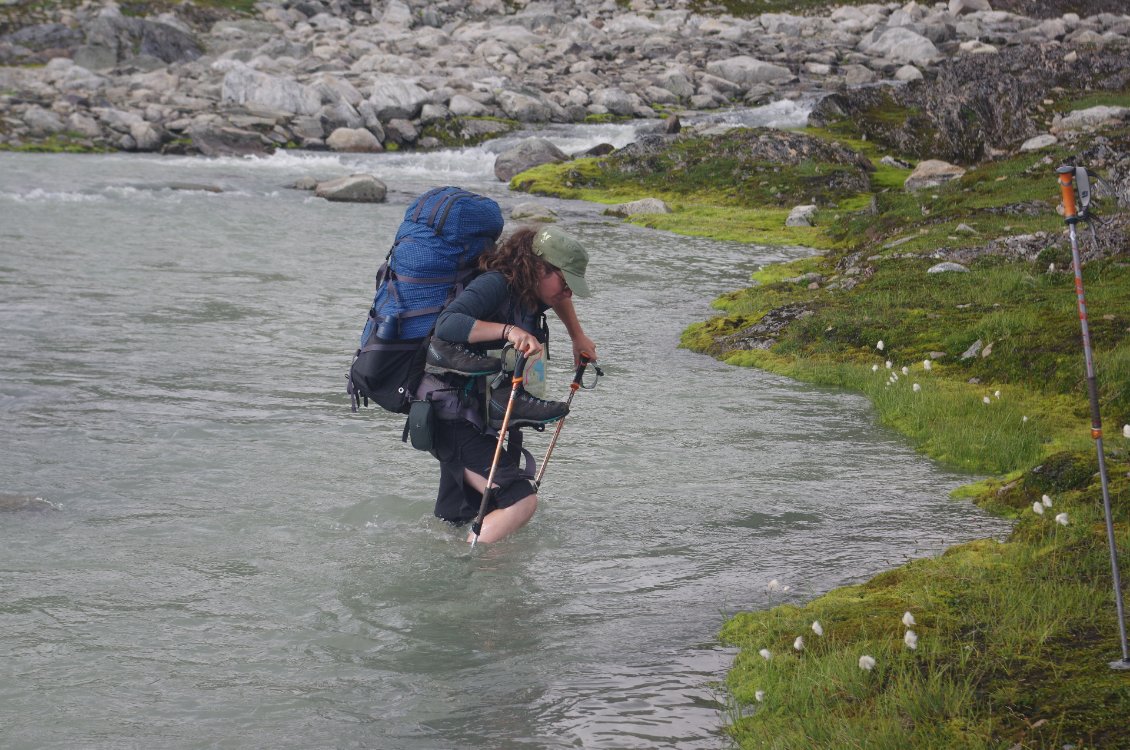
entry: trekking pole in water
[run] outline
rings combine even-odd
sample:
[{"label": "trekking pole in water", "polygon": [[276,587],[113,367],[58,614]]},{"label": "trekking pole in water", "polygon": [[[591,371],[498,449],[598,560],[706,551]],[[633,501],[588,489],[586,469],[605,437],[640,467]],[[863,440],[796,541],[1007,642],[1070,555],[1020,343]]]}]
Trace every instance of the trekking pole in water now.
[{"label": "trekking pole in water", "polygon": [[471,546],[473,550],[480,535],[483,521],[493,490],[493,481],[500,458],[507,429],[515,400],[524,380],[523,372],[526,362],[526,355],[518,353],[513,373],[511,391],[498,433],[498,440],[482,497],[479,511],[473,522],[471,528],[473,535]]},{"label": "trekking pole in water", "polygon": [[[1064,210],[1065,221],[1068,225],[1072,251],[1076,293],[1079,315],[1081,323],[1087,382],[1092,422],[1091,435],[1096,444],[1107,533],[1110,552],[1115,598],[1120,635],[1122,659],[1110,663],[1111,668],[1130,671],[1130,654],[1128,650],[1126,625],[1108,479],[1104,454],[1100,413],[1094,363],[1084,295],[1080,254],[1078,247],[1076,227],[1080,220],[1089,222],[1090,186],[1089,178],[1085,167],[1066,165],[1057,169]],[[1077,211],[1075,197],[1076,188],[1079,195],[1082,212]]]},{"label": "trekking pole in water", "polygon": [[[595,387],[595,383],[591,386],[582,386],[583,376],[588,365],[592,362],[598,378],[604,374],[587,353],[582,352],[580,356],[580,364],[576,369],[574,378],[570,385],[570,391],[566,401],[566,406],[570,406],[576,391],[582,387],[591,388]],[[557,422],[555,430],[545,455],[542,461],[534,481],[536,486],[540,488],[547,464],[561,432],[565,419],[564,417]]]}]

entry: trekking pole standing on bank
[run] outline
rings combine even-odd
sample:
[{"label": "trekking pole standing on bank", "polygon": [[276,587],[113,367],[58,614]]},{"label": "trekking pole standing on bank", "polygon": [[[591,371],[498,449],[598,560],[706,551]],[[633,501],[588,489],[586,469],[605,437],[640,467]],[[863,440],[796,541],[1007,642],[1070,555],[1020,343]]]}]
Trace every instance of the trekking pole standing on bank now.
[{"label": "trekking pole standing on bank", "polygon": [[493,481],[500,458],[507,429],[515,400],[524,380],[523,373],[527,358],[525,354],[519,353],[516,359],[513,374],[511,391],[498,433],[498,440],[487,479],[486,486],[482,495],[479,511],[472,523],[471,529],[474,536],[470,547],[474,549],[481,532],[483,520],[487,510],[493,489]]},{"label": "trekking pole standing on bank", "polygon": [[[1122,659],[1109,663],[1113,669],[1130,670],[1130,654],[1128,650],[1126,625],[1108,479],[1103,448],[1102,431],[1095,371],[1084,294],[1080,254],[1077,241],[1076,226],[1080,220],[1089,222],[1090,186],[1086,168],[1066,165],[1057,169],[1064,211],[1065,221],[1068,225],[1072,251],[1076,294],[1082,333],[1090,407],[1092,420],[1091,435],[1096,444],[1108,540],[1110,551],[1115,598],[1120,635]],[[1075,199],[1076,186],[1079,194],[1082,212],[1077,211]]]},{"label": "trekking pole standing on bank", "polygon": [[[580,364],[576,369],[574,378],[570,385],[570,391],[566,401],[566,406],[570,406],[576,391],[583,387],[591,388],[596,386],[582,386],[584,373],[588,365],[594,361],[587,353],[582,352],[580,356]],[[547,464],[561,432],[565,419],[563,418],[558,421],[553,435],[545,455],[538,470],[535,480],[535,485],[540,488]],[[593,365],[599,379],[603,374],[599,367],[594,363]]]}]

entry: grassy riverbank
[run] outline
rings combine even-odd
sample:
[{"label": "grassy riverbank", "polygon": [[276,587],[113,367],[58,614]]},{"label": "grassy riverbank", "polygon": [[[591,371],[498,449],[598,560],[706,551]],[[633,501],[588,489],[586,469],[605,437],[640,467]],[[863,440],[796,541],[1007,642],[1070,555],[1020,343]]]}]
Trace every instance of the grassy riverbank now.
[{"label": "grassy riverbank", "polygon": [[[1130,128],[1123,126],[1034,153],[1016,153],[972,166],[960,180],[915,193],[902,189],[910,169],[879,159],[890,152],[856,137],[849,122],[803,135],[844,145],[872,160],[865,187],[842,177],[843,161],[806,160],[790,167],[741,159],[731,136],[685,137],[658,152],[541,167],[516,177],[511,185],[534,192],[615,203],[646,197],[662,197],[674,213],[628,219],[661,229],[763,243],[794,243],[820,248],[825,254],[757,272],[753,285],[717,299],[720,316],[687,329],[681,344],[740,366],[760,367],[806,381],[856,390],[871,397],[880,421],[901,431],[924,453],[949,466],[993,477],[957,493],[1017,521],[1009,540],[966,544],[808,602],[738,615],[726,623],[722,636],[742,649],[727,683],[733,700],[730,731],[742,747],[807,748],[991,748],[1130,748],[1130,673],[1110,671],[1107,663],[1120,656],[1106,540],[1089,418],[1070,256],[1060,216],[1054,168],[1075,156],[1130,152]],[[1130,422],[1130,223],[1108,196],[1101,244],[1086,265],[1084,278],[1097,365],[1123,579],[1130,580],[1130,455],[1120,426]],[[814,227],[783,227],[789,205],[819,204]],[[926,273],[942,259],[962,262],[968,272]],[[872,670],[860,668],[863,655],[875,659]],[[1064,110],[1090,103],[1057,102]],[[902,624],[907,611],[917,624]]]}]

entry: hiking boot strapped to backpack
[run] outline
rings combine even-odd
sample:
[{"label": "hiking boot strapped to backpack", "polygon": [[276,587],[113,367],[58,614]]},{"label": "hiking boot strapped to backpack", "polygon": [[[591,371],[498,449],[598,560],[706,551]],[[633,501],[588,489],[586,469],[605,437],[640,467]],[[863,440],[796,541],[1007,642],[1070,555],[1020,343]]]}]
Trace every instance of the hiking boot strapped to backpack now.
[{"label": "hiking boot strapped to backpack", "polygon": [[[499,205],[489,198],[453,187],[442,187],[424,193],[409,206],[384,263],[377,272],[375,297],[347,378],[352,410],[357,411],[358,402],[371,400],[390,412],[406,414],[425,370],[429,341],[439,314],[476,274],[476,259],[500,237],[504,223]],[[440,348],[435,363],[446,371],[463,372],[450,365],[467,366],[474,354],[461,347],[463,353]],[[475,367],[494,367],[488,363],[477,362]]]}]

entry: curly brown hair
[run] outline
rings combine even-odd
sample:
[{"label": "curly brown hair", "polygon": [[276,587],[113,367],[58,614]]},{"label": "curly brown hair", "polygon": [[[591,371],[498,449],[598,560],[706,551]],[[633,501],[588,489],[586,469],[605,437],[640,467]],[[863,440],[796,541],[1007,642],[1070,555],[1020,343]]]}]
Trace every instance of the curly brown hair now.
[{"label": "curly brown hair", "polygon": [[533,253],[532,247],[534,238],[538,231],[539,227],[523,226],[516,230],[494,249],[480,256],[479,267],[485,271],[498,271],[505,277],[510,288],[518,297],[522,305],[530,310],[537,310],[541,303],[538,293],[538,289],[541,278],[546,275],[551,266]]}]

